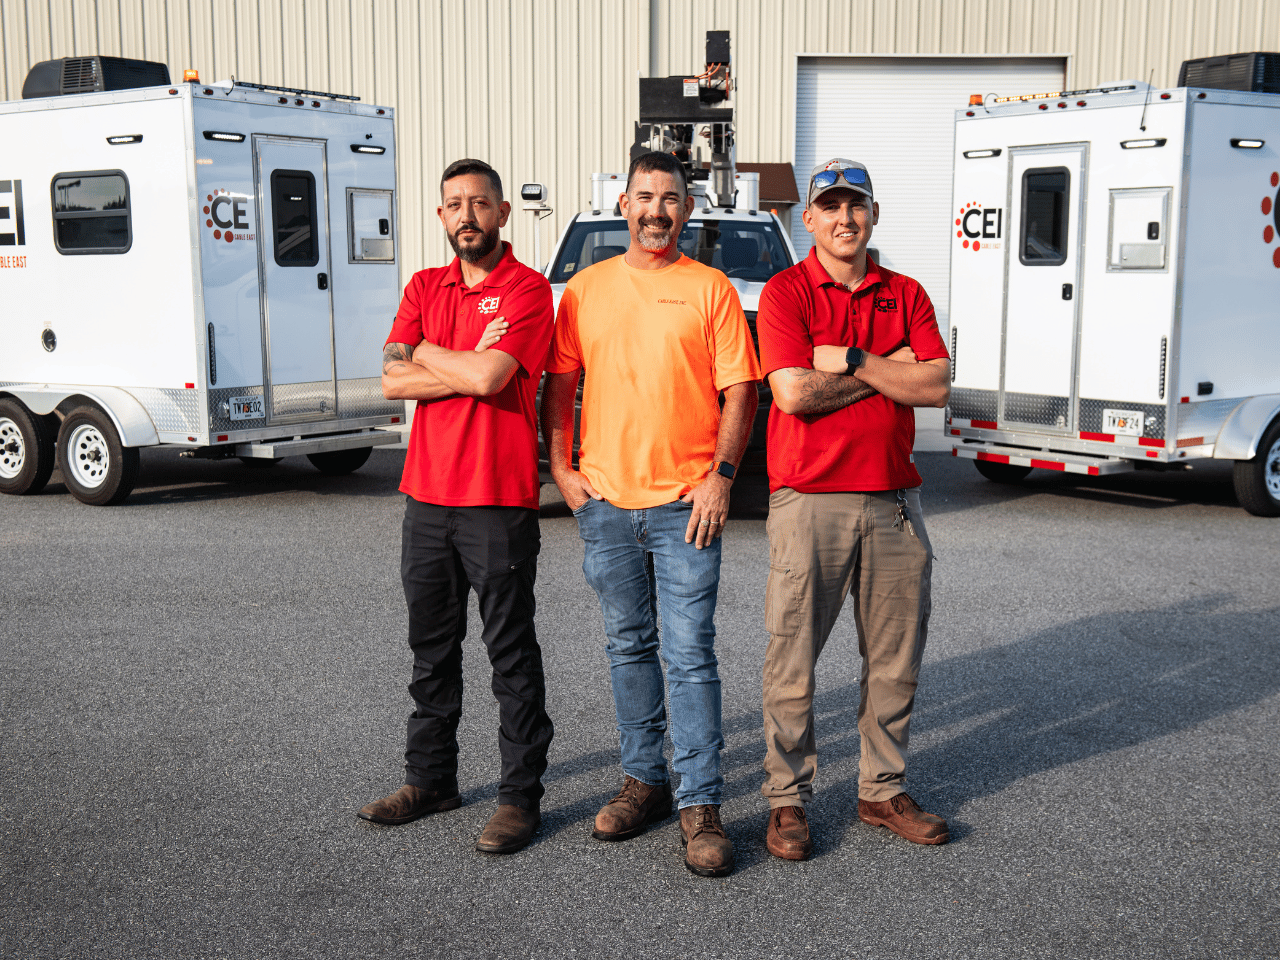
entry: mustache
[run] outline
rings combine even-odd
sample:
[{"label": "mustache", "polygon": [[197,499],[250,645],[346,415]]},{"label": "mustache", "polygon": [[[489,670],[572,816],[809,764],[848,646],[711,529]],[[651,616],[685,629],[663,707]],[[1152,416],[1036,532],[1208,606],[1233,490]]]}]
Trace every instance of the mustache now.
[{"label": "mustache", "polygon": [[662,215],[657,216],[645,216],[640,218],[639,223],[640,228],[657,227],[666,230],[670,230],[674,226],[674,221],[669,217]]}]

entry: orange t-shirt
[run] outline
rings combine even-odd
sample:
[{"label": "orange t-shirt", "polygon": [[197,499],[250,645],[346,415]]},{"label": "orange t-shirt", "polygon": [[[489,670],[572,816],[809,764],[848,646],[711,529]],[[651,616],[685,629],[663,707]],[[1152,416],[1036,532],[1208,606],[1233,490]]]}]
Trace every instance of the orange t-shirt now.
[{"label": "orange t-shirt", "polygon": [[579,468],[599,493],[617,507],[641,509],[675,501],[705,479],[713,462],[720,421],[719,392],[732,385],[760,380],[760,369],[737,293],[723,273],[685,257],[659,270],[635,270],[620,255],[585,269],[571,279],[560,302],[547,372],[560,374],[584,369]]}]

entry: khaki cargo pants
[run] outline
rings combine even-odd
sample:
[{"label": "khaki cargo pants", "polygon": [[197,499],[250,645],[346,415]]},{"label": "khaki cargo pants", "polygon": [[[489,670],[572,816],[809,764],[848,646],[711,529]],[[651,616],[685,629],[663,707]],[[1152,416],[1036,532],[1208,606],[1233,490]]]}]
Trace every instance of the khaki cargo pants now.
[{"label": "khaki cargo pants", "polygon": [[803,804],[811,800],[817,755],[814,725],[815,666],[847,596],[851,594],[862,662],[858,722],[861,745],[859,797],[881,803],[902,792],[911,716],[931,606],[930,587],[932,553],[921,512],[918,488],[901,491],[907,522],[898,523],[900,491],[804,494],[785,487],[771,495],[767,527],[770,543],[770,567],[764,618],[770,636],[763,672],[764,729],[766,742],[764,795],[773,807]]}]

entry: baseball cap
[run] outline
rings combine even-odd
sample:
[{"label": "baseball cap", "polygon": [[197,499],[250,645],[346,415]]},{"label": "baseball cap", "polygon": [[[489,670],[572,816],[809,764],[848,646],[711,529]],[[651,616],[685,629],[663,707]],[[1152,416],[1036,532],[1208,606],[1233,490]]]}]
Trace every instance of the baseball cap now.
[{"label": "baseball cap", "polygon": [[874,200],[872,183],[868,170],[862,163],[841,158],[836,158],[813,167],[810,175],[807,204],[811,204],[822,194],[833,189],[851,189],[866,196],[870,200]]}]

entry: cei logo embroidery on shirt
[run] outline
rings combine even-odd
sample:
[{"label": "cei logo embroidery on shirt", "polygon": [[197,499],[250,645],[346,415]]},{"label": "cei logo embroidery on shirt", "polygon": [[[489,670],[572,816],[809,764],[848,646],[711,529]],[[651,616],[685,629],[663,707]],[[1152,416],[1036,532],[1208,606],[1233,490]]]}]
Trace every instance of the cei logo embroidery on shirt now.
[{"label": "cei logo embroidery on shirt", "polygon": [[874,299],[874,307],[876,311],[885,312],[890,312],[896,310],[896,298],[879,297]]},{"label": "cei logo embroidery on shirt", "polygon": [[496,312],[499,307],[500,297],[489,297],[481,300],[478,305],[478,311],[483,314],[491,314]]}]

